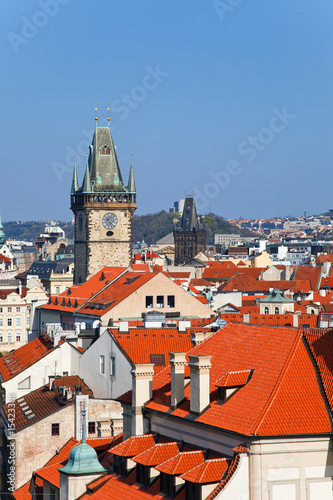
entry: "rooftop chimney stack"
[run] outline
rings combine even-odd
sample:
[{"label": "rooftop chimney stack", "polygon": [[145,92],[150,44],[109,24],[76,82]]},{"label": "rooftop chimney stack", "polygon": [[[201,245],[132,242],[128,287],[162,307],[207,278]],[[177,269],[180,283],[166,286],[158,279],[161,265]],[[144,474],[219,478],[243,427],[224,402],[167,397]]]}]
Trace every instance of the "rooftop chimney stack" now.
[{"label": "rooftop chimney stack", "polygon": [[200,344],[205,340],[205,333],[203,332],[192,332],[191,335],[191,342],[193,347],[195,347]]},{"label": "rooftop chimney stack", "polygon": [[149,430],[145,429],[144,420],[142,409],[144,404],[152,398],[152,382],[154,374],[154,364],[135,364],[131,370],[132,378],[132,401],[131,424],[131,435],[136,435],[143,434]]},{"label": "rooftop chimney stack", "polygon": [[210,405],[210,380],[209,373],[211,366],[210,360],[212,356],[198,355],[189,355],[190,379],[190,412],[196,414],[200,414]]},{"label": "rooftop chimney stack", "polygon": [[184,371],[186,362],[185,353],[178,353],[169,353],[169,360],[171,368],[171,407],[172,409],[176,408],[179,403],[184,399]]}]

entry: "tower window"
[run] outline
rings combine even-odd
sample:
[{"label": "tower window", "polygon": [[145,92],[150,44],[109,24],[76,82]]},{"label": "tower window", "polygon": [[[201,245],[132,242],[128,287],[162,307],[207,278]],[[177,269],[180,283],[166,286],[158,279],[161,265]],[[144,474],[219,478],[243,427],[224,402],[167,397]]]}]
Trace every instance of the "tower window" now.
[{"label": "tower window", "polygon": [[102,146],[99,151],[100,155],[111,155],[111,151],[110,147],[109,147],[105,145],[106,146]]}]

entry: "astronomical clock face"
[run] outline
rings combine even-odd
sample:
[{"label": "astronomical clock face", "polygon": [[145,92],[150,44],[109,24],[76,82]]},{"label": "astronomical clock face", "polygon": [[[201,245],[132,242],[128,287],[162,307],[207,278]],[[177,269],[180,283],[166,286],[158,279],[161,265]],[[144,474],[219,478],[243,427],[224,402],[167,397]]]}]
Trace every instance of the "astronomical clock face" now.
[{"label": "astronomical clock face", "polygon": [[113,229],[117,226],[118,222],[118,218],[117,217],[114,213],[108,213],[104,215],[102,221],[103,226],[107,229]]}]

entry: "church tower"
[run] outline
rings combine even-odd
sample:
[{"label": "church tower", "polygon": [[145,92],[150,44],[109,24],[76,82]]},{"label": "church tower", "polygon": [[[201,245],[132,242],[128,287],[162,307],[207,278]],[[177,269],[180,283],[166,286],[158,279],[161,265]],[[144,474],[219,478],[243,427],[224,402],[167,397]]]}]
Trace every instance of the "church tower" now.
[{"label": "church tower", "polygon": [[136,207],[136,190],[133,169],[131,164],[128,185],[124,185],[110,129],[109,127],[96,127],[89,154],[82,186],[79,188],[76,166],[74,170],[71,193],[71,208],[75,217],[75,269],[74,280],[75,284],[83,283],[105,266],[124,267],[130,266],[132,255],[132,217]]},{"label": "church tower", "polygon": [[206,232],[198,219],[196,209],[194,198],[193,196],[186,196],[182,215],[181,226],[174,226],[175,256],[175,265],[182,265],[189,264],[194,257],[200,252],[205,252],[206,236]]}]

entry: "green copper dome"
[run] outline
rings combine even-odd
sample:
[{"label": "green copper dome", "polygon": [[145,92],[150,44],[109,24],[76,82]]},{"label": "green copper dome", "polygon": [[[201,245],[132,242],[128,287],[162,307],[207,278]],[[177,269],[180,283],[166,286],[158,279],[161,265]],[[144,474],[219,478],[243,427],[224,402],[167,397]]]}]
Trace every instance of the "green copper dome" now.
[{"label": "green copper dome", "polygon": [[69,475],[77,475],[96,474],[100,474],[108,471],[100,463],[98,459],[96,451],[92,447],[86,443],[85,438],[85,420],[86,410],[83,410],[82,413],[83,418],[82,433],[82,442],[76,446],[71,450],[69,458],[67,463],[64,467],[59,469],[59,471]]},{"label": "green copper dome", "polygon": [[69,475],[74,475],[97,474],[102,473],[107,471],[100,463],[98,460],[96,451],[89,445],[84,441],[77,445],[71,450],[68,462],[65,467],[59,469],[59,471]]}]

